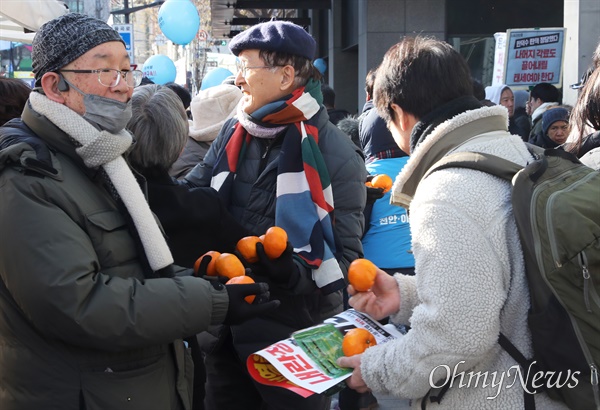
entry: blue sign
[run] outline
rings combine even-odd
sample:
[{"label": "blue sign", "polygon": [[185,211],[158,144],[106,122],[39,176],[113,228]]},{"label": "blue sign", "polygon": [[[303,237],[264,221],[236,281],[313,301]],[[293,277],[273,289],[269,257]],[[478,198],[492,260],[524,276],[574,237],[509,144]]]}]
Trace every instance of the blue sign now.
[{"label": "blue sign", "polygon": [[133,24],[117,24],[112,27],[117,31],[118,31],[125,44],[126,49],[129,55],[130,61],[132,65],[134,62],[134,55],[133,32]]}]

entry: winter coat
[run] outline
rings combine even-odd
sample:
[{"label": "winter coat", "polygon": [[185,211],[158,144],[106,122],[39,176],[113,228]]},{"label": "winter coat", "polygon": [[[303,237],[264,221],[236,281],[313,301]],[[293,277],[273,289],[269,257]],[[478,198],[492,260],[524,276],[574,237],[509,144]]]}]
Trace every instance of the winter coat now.
[{"label": "winter coat", "polygon": [[577,156],[581,158],[590,151],[596,148],[600,148],[600,131],[596,131],[588,135],[584,138],[578,151]]},{"label": "winter coat", "polygon": [[333,109],[328,109],[327,112],[329,116],[329,120],[335,125],[341,120],[351,115],[347,110],[342,109],[338,109],[332,108]]},{"label": "winter coat", "polygon": [[[413,408],[421,408],[421,400],[433,386],[440,386],[450,371],[465,372],[462,381],[457,379],[438,405],[427,401],[427,408],[464,409],[523,409],[523,391],[514,368],[507,373],[517,363],[497,344],[500,331],[527,357],[532,357],[531,338],[527,325],[529,298],[522,252],[510,200],[510,183],[488,174],[468,169],[452,168],[438,171],[423,179],[424,172],[451,150],[487,152],[524,165],[531,159],[523,140],[507,132],[507,113],[505,107],[483,107],[460,114],[436,127],[414,151],[393,187],[392,202],[410,207],[410,218],[416,276],[395,275],[400,294],[400,310],[390,318],[393,323],[411,324],[411,330],[402,338],[369,349],[362,355],[361,370],[365,382],[374,392],[414,399]],[[535,396],[538,409],[565,408],[542,393]],[[490,385],[495,372],[498,377],[505,376],[501,387]],[[470,371],[483,376],[471,379],[468,387]]]},{"label": "winter coat", "polygon": [[[335,230],[343,246],[343,254],[339,264],[346,276],[349,262],[363,255],[360,239],[364,228],[363,210],[366,200],[366,189],[364,183],[367,174],[360,151],[343,132],[330,122],[326,110],[322,107],[318,114],[318,144],[329,172],[334,200]],[[325,318],[340,312],[342,308],[342,291],[324,297],[317,289],[312,278],[312,271],[298,264],[301,278],[295,288],[287,290],[271,286],[270,295],[281,300],[281,307],[259,318],[252,319],[233,329],[235,344],[243,361],[248,354],[288,336],[291,332],[320,322]],[[232,187],[231,202],[226,204],[236,220],[255,235],[261,235],[270,227],[275,225],[276,191],[277,168],[282,140],[286,131],[272,140],[252,138],[246,149],[245,160],[241,163]],[[193,186],[209,186],[212,175],[212,169],[218,155],[224,150],[237,118],[228,121],[206,155],[204,162],[193,169],[184,179]]]},{"label": "winter coat", "polygon": [[512,134],[520,135],[525,143],[526,141],[527,143],[531,129],[531,122],[529,117],[526,112],[526,109],[521,107],[515,107],[514,113],[509,122],[509,132]]},{"label": "winter coat", "polygon": [[[180,339],[197,333],[224,320],[229,305],[226,290],[215,290],[207,281],[190,276],[191,271],[172,265],[159,277],[149,278],[144,257],[128,223],[129,216],[105,189],[99,170],[87,168],[76,152],[71,138],[27,105],[22,120],[15,120],[0,129],[0,289],[0,408],[4,410],[40,409],[51,410],[148,409],[152,408],[171,409],[190,408],[193,365],[189,353]],[[19,138],[26,137],[28,142],[10,141],[15,135]]]},{"label": "winter coat", "polygon": [[169,246],[176,264],[182,266],[191,268],[199,257],[207,251],[214,250],[221,252],[233,252],[238,240],[249,234],[241,225],[236,222],[226,209],[218,192],[209,187],[189,188],[174,181],[166,174],[160,177],[154,177],[146,176],[148,189],[148,199],[151,210],[155,213],[164,228]]},{"label": "winter coat", "polygon": [[181,179],[200,162],[202,161],[208,150],[212,141],[198,141],[189,136],[185,146],[180,156],[171,167],[169,174],[177,179]]},{"label": "winter coat", "polygon": [[[365,157],[365,161],[368,163],[378,158],[378,153],[400,151],[400,149],[391,134],[384,120],[378,114],[373,105],[373,100],[367,102],[363,108],[363,112],[359,118],[359,138]],[[373,135],[377,135],[377,139],[373,140]]]},{"label": "winter coat", "polygon": [[[414,268],[414,258],[412,254],[410,228],[408,215],[405,209],[390,203],[391,191],[385,194],[373,204],[366,232],[362,239],[365,258],[371,261],[380,268],[390,269],[399,268]],[[371,175],[386,174],[394,180],[409,159],[408,155],[403,157],[379,159],[367,164],[367,169]]]},{"label": "winter coat", "polygon": [[580,161],[587,166],[593,169],[600,171],[600,147],[599,147],[592,149],[580,158]]},{"label": "winter coat", "polygon": [[553,106],[557,106],[559,104],[556,102],[549,102],[541,104],[538,108],[537,106],[536,110],[532,113],[531,120],[531,128],[528,140],[530,143],[533,138],[539,138],[539,135],[543,135],[542,122],[543,113]]}]

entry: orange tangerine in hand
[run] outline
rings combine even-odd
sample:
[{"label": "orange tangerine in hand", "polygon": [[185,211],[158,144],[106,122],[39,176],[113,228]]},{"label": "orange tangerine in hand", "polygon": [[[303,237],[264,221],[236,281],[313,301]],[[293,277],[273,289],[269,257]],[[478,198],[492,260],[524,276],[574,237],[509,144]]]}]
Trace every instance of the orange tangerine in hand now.
[{"label": "orange tangerine in hand", "polygon": [[373,286],[377,272],[376,265],[367,259],[362,258],[356,259],[349,265],[348,272],[348,279],[351,285],[358,291],[366,291]]},{"label": "orange tangerine in hand", "polygon": [[288,238],[287,234],[283,228],[275,226],[273,226],[266,231],[264,241],[263,239],[264,248],[266,255],[271,259],[278,259],[285,250],[287,246],[287,242]]},{"label": "orange tangerine in hand", "polygon": [[194,264],[194,273],[198,275],[198,270],[202,259],[206,256],[211,256],[211,260],[208,264],[206,274],[209,276],[217,276],[216,265],[216,259],[222,254],[217,251],[209,251],[204,254],[198,258]]},{"label": "orange tangerine in hand", "polygon": [[[256,282],[250,277],[248,276],[238,276],[230,279],[226,282],[227,285],[236,284],[251,284]],[[244,298],[246,302],[250,304],[254,301],[255,297],[254,295],[250,295]]]},{"label": "orange tangerine in hand", "polygon": [[233,254],[229,253],[222,253],[216,260],[216,270],[219,275],[228,277],[230,279],[237,276],[245,276],[245,270],[244,266],[237,256]]},{"label": "orange tangerine in hand", "polygon": [[256,244],[262,240],[257,236],[247,236],[242,238],[237,242],[236,249],[248,263],[256,263],[259,259],[256,250]]},{"label": "orange tangerine in hand", "polygon": [[373,334],[367,330],[363,328],[356,328],[348,331],[344,336],[342,343],[342,350],[345,356],[351,356],[363,353],[367,348],[374,346],[377,344],[376,340]]},{"label": "orange tangerine in hand", "polygon": [[392,178],[385,174],[379,174],[374,177],[371,181],[371,185],[374,187],[383,189],[384,193],[388,192],[392,187],[393,183]]}]

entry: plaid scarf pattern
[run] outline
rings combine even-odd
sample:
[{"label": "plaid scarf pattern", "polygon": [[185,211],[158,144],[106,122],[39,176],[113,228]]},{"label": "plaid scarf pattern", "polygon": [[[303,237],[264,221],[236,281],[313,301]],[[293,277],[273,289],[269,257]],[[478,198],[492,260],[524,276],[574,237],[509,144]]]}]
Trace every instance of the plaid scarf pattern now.
[{"label": "plaid scarf pattern", "polygon": [[[276,195],[277,202],[275,219],[276,225],[286,230],[289,240],[294,247],[294,252],[303,264],[313,270],[313,280],[325,295],[345,287],[344,276],[335,257],[336,251],[341,251],[341,246],[334,232],[334,204],[330,178],[318,144],[318,131],[315,114],[320,110],[320,84],[311,81],[306,86],[295,90],[289,98],[268,104],[255,112],[252,116],[254,122],[270,125],[288,125],[283,141],[278,165]],[[252,137],[239,122],[234,126],[232,134],[225,148],[220,154],[214,166],[211,186],[220,192],[227,202],[240,163],[244,160],[246,149]]]}]

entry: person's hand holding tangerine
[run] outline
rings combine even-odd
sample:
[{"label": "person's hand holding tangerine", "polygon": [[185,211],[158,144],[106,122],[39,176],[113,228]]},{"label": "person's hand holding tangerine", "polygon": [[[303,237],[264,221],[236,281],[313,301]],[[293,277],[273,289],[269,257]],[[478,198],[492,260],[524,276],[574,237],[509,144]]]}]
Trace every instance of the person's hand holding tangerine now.
[{"label": "person's hand holding tangerine", "polygon": [[360,367],[361,364],[362,354],[359,354],[348,357],[346,356],[339,357],[336,362],[338,366],[348,368],[353,368],[353,371],[350,377],[345,380],[347,386],[356,391],[360,393],[364,393],[370,391],[370,390],[363,379]]},{"label": "person's hand holding tangerine", "polygon": [[396,279],[380,269],[376,267],[376,274],[374,282],[368,291],[358,291],[351,285],[348,286],[347,290],[350,297],[348,302],[350,306],[359,311],[366,313],[375,319],[380,320],[386,317],[398,313],[400,306],[400,293]]},{"label": "person's hand holding tangerine", "polygon": [[294,252],[293,247],[288,240],[286,231],[277,226],[269,228],[266,233],[263,241],[255,243],[259,262],[252,266],[252,273],[259,277],[263,277],[270,283],[277,285],[281,288],[290,289],[294,287],[300,278],[300,271],[294,260]]}]

